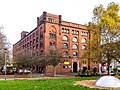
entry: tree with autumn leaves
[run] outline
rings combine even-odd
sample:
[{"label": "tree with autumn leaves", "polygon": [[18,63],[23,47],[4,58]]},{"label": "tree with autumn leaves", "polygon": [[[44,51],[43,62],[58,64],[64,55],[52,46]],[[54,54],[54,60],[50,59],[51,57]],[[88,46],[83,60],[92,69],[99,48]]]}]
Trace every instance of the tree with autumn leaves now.
[{"label": "tree with autumn leaves", "polygon": [[112,60],[116,60],[116,61],[120,62],[120,50],[118,45],[120,44],[120,17],[119,13],[120,9],[119,4],[116,4],[112,2],[113,3],[108,4],[107,8],[104,8],[103,5],[96,6],[93,11],[93,15],[94,15],[92,22],[90,22],[88,26],[87,25],[88,29],[88,30],[91,36],[90,37],[88,53],[89,53],[89,57],[93,60],[95,60],[99,62],[103,61],[101,60],[106,60],[108,67],[108,74],[110,74],[110,65]]}]

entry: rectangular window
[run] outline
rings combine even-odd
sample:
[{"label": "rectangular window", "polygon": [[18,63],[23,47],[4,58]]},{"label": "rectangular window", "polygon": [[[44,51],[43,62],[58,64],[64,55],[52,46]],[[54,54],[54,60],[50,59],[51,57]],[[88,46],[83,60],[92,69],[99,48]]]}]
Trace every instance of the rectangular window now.
[{"label": "rectangular window", "polygon": [[49,20],[47,21],[52,22],[52,19],[50,18],[47,19]]},{"label": "rectangular window", "polygon": [[44,39],[43,38],[43,34],[41,32],[40,36],[40,40]]}]

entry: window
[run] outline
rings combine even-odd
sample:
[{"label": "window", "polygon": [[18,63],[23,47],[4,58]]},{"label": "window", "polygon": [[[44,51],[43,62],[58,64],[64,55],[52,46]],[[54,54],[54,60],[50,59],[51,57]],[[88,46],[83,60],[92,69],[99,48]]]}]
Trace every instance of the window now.
[{"label": "window", "polygon": [[38,43],[38,36],[36,39],[36,43]]},{"label": "window", "polygon": [[41,41],[40,46],[40,48],[43,48],[43,43]]},{"label": "window", "polygon": [[30,41],[30,47],[32,45],[32,41]]},{"label": "window", "polygon": [[68,41],[68,37],[64,35],[63,38],[63,40]]},{"label": "window", "polygon": [[97,65],[97,61],[93,61],[95,65],[96,63]]},{"label": "window", "polygon": [[68,56],[68,52],[66,51],[63,52],[63,57],[67,57]]},{"label": "window", "polygon": [[85,59],[82,63],[85,65],[86,63]]},{"label": "window", "polygon": [[77,45],[75,43],[72,48],[75,49],[77,49]]},{"label": "window", "polygon": [[50,46],[55,46],[55,42],[50,42]]},{"label": "window", "polygon": [[35,33],[33,33],[33,39],[35,37]]},{"label": "window", "polygon": [[72,34],[77,34],[78,36],[79,32],[76,30],[72,30]]},{"label": "window", "polygon": [[36,46],[36,49],[38,49],[38,43]]},{"label": "window", "polygon": [[62,27],[62,32],[65,33],[69,33],[69,29],[63,28]]},{"label": "window", "polygon": [[62,28],[62,32],[64,32],[64,28]]},{"label": "window", "polygon": [[33,39],[33,44],[35,44],[35,39]]},{"label": "window", "polygon": [[55,39],[56,38],[56,34],[51,33],[49,34],[50,38]]},{"label": "window", "polygon": [[74,30],[72,30],[72,34],[74,34]]},{"label": "window", "polygon": [[82,30],[81,35],[83,36],[87,36],[89,34],[87,32],[83,32]]},{"label": "window", "polygon": [[77,38],[75,37],[73,37],[73,42],[77,42]]},{"label": "window", "polygon": [[83,38],[82,41],[82,43],[86,43],[87,42],[85,38]]},{"label": "window", "polygon": [[36,31],[36,35],[38,35],[38,31]]},{"label": "window", "polygon": [[43,34],[41,32],[40,34],[40,40],[44,39],[43,38]]},{"label": "window", "polygon": [[24,46],[23,44],[23,48],[24,50]]},{"label": "window", "polygon": [[76,34],[79,34],[79,31],[77,31]]},{"label": "window", "polygon": [[63,48],[68,48],[68,44],[66,43],[64,43],[63,46]]},{"label": "window", "polygon": [[69,29],[67,29],[66,33],[69,33]]},{"label": "window", "polygon": [[82,50],[86,50],[86,46],[84,44],[82,47]]},{"label": "window", "polygon": [[27,47],[29,47],[29,41],[27,44]]},{"label": "window", "polygon": [[77,57],[78,55],[78,53],[77,52],[73,52],[73,57]]},{"label": "window", "polygon": [[48,18],[48,21],[51,22],[52,22],[52,18]]}]

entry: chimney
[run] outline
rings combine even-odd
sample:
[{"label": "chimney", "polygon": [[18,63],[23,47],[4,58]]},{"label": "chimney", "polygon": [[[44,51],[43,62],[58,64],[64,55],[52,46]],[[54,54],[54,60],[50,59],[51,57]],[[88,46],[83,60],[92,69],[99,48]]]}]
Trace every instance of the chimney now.
[{"label": "chimney", "polygon": [[43,13],[43,17],[44,15],[46,18],[47,12],[45,10]]},{"label": "chimney", "polygon": [[39,17],[37,17],[37,26],[40,24]]},{"label": "chimney", "polygon": [[59,24],[61,24],[62,19],[62,15],[59,15]]},{"label": "chimney", "polygon": [[21,34],[21,39],[25,37],[28,33],[27,31],[22,31]]}]

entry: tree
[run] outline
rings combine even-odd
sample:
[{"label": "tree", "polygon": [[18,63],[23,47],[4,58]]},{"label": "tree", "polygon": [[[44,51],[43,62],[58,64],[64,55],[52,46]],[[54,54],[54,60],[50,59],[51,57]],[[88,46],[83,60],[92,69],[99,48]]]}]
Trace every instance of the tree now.
[{"label": "tree", "polygon": [[118,60],[119,56],[118,53],[120,53],[120,50],[116,49],[119,47],[117,46],[120,42],[119,43],[120,38],[119,40],[120,30],[120,19],[119,12],[120,8],[119,5],[112,2],[113,3],[108,4],[107,8],[106,9],[102,6],[104,5],[100,5],[94,8],[93,13],[94,15],[92,23],[91,21],[88,27],[88,30],[90,30],[92,39],[91,40],[90,46],[91,56],[94,58],[98,59],[98,60],[100,63],[102,58],[103,59],[107,61],[108,69],[108,73],[109,75],[110,64],[112,60],[117,58]]},{"label": "tree", "polygon": [[[8,43],[7,38],[3,32],[2,33],[1,29],[4,29],[3,26],[0,26],[0,63],[1,65],[5,65],[4,64],[5,53],[6,53],[6,57],[8,61],[10,57],[9,55],[10,53],[9,49],[10,47],[10,43]],[[5,49],[6,49],[6,50],[5,51]]]},{"label": "tree", "polygon": [[15,61],[20,67],[24,69],[27,68],[31,69],[32,72],[33,69],[32,69],[35,65],[36,68],[38,66],[43,67],[44,70],[42,71],[44,71],[47,64],[45,55],[40,55],[40,56],[36,53],[34,51],[34,53],[31,51],[21,51],[21,52],[15,55]]},{"label": "tree", "polygon": [[59,49],[52,48],[51,47],[45,55],[47,62],[49,65],[53,65],[54,69],[54,76],[56,76],[56,67],[60,62],[62,58],[62,54]]},{"label": "tree", "polygon": [[31,66],[32,65],[31,61],[32,63],[32,57],[30,52],[25,53],[27,52],[22,52],[18,54],[17,54],[15,58],[15,62],[20,66],[23,68],[26,68]]}]

